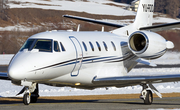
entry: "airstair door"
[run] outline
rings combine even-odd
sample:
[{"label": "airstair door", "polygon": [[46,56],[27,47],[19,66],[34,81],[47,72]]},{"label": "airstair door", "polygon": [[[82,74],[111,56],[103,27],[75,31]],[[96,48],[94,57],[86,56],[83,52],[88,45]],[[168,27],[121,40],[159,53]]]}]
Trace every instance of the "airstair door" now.
[{"label": "airstair door", "polygon": [[82,47],[80,43],[76,37],[72,36],[69,37],[73,44],[75,49],[76,54],[75,59],[76,59],[74,68],[73,69],[71,73],[71,76],[78,76],[80,69],[82,65],[83,55]]}]

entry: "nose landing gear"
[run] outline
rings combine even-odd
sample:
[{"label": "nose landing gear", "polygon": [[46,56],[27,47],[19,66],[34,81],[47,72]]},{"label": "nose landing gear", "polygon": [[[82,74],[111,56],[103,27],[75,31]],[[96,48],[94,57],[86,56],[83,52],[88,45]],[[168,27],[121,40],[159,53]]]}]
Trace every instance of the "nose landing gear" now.
[{"label": "nose landing gear", "polygon": [[35,83],[30,86],[31,87],[25,86],[17,95],[24,93],[23,99],[23,103],[26,105],[29,105],[31,103],[36,103],[39,96],[39,91],[38,84]]}]

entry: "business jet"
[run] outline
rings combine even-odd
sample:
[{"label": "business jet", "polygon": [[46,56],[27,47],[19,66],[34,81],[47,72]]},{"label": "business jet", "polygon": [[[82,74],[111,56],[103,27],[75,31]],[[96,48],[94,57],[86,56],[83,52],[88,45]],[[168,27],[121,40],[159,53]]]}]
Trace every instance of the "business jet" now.
[{"label": "business jet", "polygon": [[17,95],[24,93],[23,98],[23,104],[28,105],[32,102],[36,102],[39,96],[39,89],[38,84],[44,84],[52,86],[62,87],[67,86],[75,88],[88,89],[93,90],[91,89],[106,87],[121,87],[138,85],[142,85],[142,91],[140,97],[144,102],[146,104],[152,104],[153,100],[153,96],[152,92],[156,93],[161,98],[162,96],[153,85],[153,83],[174,82],[180,81],[180,74],[166,75],[160,75],[150,76],[146,75],[138,76],[129,76],[128,73],[139,63],[151,66],[157,66],[153,63],[147,61],[150,59],[156,59],[162,56],[168,49],[172,49],[175,45],[170,41],[168,41],[155,32],[173,28],[180,27],[180,22],[178,22],[152,26],[154,6],[154,0],[140,0],[137,14],[134,23],[127,26],[120,25],[87,18],[69,15],[64,15],[63,17],[75,19],[99,24],[116,27],[117,29],[107,32],[102,31],[98,32],[97,31],[87,32],[73,31],[49,31],[36,34],[28,38],[17,54],[12,59],[9,64],[8,71],[9,72],[0,74],[0,79],[4,79],[11,80],[12,84],[24,86],[24,87]]}]

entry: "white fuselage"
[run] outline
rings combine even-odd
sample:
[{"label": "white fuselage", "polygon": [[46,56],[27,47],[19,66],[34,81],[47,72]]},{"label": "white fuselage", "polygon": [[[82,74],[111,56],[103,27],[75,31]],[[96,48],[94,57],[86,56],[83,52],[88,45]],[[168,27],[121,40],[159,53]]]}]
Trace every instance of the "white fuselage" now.
[{"label": "white fuselage", "polygon": [[[92,83],[93,78],[122,76],[126,75],[137,63],[134,61],[138,58],[129,50],[127,42],[127,37],[121,37],[117,35],[107,32],[74,32],[53,31],[49,32],[45,32],[37,34],[32,36],[28,39],[40,39],[45,40],[47,39],[52,41],[51,47],[52,51],[41,51],[38,49],[33,48],[31,51],[25,48],[20,50],[14,57],[10,63],[8,71],[8,74],[11,79],[15,81],[19,81],[24,80],[33,82],[51,84],[55,86],[59,86],[68,85],[73,87],[77,85],[80,87],[84,85],[95,86]],[[53,42],[57,40],[60,51],[56,51],[55,46],[55,42]]]}]

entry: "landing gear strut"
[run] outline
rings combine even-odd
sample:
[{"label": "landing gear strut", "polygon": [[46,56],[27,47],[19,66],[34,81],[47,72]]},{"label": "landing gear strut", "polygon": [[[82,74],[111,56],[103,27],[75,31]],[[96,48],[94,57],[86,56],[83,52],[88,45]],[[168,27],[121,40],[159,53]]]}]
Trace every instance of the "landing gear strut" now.
[{"label": "landing gear strut", "polygon": [[17,95],[24,93],[23,100],[23,102],[25,105],[29,105],[31,103],[36,103],[39,96],[39,91],[38,84],[34,83],[30,86],[25,86]]},{"label": "landing gear strut", "polygon": [[148,90],[148,86],[145,84],[142,85],[143,89],[141,93],[140,99],[144,100],[144,104],[149,105],[151,105],[153,101],[153,95],[151,90]]},{"label": "landing gear strut", "polygon": [[39,96],[39,91],[38,84],[36,84],[36,88],[32,94],[31,92],[31,103],[36,103]]},{"label": "landing gear strut", "polygon": [[[25,93],[23,97],[23,102],[25,105],[29,105],[31,103],[36,103],[39,96],[39,91],[38,84],[36,84],[36,88],[35,88],[34,92],[31,93],[30,91],[30,87],[25,87]],[[31,91],[32,91],[32,90],[31,89]]]}]

